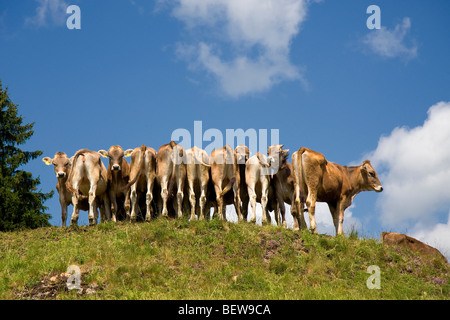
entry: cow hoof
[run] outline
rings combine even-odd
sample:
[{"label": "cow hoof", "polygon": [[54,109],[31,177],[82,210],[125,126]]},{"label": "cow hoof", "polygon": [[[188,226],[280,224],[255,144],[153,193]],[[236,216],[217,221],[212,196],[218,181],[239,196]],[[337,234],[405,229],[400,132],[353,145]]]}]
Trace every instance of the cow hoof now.
[{"label": "cow hoof", "polygon": [[89,225],[91,226],[95,226],[97,224],[95,219],[89,219]]}]

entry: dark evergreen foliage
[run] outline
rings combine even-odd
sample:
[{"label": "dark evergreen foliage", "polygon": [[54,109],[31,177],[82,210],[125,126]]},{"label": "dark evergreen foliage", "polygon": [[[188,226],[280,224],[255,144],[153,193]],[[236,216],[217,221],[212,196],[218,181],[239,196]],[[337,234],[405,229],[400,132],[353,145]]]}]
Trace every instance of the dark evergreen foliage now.
[{"label": "dark evergreen foliage", "polygon": [[48,221],[50,216],[45,210],[44,202],[53,196],[53,190],[49,193],[43,193],[36,188],[40,183],[39,178],[33,178],[31,173],[19,169],[21,165],[25,164],[41,155],[43,151],[23,151],[18,146],[23,144],[33,135],[34,131],[32,129],[35,123],[23,124],[23,119],[18,113],[18,106],[13,103],[8,96],[7,89],[3,90],[1,80],[0,83],[0,195],[0,231],[9,231],[27,228],[34,228],[51,225]]}]

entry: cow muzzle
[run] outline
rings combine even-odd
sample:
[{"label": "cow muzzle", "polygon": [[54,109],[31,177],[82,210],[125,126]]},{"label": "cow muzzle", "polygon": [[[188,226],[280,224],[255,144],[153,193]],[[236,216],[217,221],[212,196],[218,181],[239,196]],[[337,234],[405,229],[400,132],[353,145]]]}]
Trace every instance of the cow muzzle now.
[{"label": "cow muzzle", "polygon": [[112,170],[120,170],[120,166],[121,165],[116,164],[112,165]]},{"label": "cow muzzle", "polygon": [[382,192],[383,191],[383,187],[380,185],[375,187],[374,186],[374,190],[377,192]]},{"label": "cow muzzle", "polygon": [[58,172],[56,175],[57,178],[64,178],[66,175],[66,173],[64,172]]}]

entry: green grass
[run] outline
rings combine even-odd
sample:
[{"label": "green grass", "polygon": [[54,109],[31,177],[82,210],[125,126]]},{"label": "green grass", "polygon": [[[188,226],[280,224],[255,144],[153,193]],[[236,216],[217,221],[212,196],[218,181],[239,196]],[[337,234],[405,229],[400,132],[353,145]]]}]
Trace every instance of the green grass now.
[{"label": "green grass", "polygon": [[[55,299],[450,299],[449,273],[450,268],[436,260],[431,261],[404,250],[385,246],[372,239],[358,239],[357,235],[333,237],[322,235],[313,235],[308,232],[301,233],[273,226],[259,226],[248,223],[237,224],[218,220],[206,221],[168,220],[160,218],[147,223],[107,223],[92,227],[62,228],[54,227],[0,234],[0,299],[22,299],[35,298],[34,292],[50,290],[50,277],[64,273],[70,264],[81,267],[81,281],[85,293],[67,290],[63,280],[53,286]],[[378,265],[381,270],[381,290],[369,290],[365,284],[370,275],[366,271],[369,265]],[[87,287],[96,288],[91,294],[86,294]],[[51,296],[36,296],[42,298]]]}]

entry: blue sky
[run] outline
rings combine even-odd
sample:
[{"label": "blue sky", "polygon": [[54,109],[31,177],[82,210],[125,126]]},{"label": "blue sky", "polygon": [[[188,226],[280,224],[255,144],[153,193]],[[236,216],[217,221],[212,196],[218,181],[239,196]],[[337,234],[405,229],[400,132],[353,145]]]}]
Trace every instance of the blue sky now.
[{"label": "blue sky", "polygon": [[[194,121],[202,121],[203,131],[214,127],[225,133],[225,129],[279,129],[279,141],[293,152],[303,146],[322,152],[328,160],[342,164],[359,164],[369,156],[385,187],[383,194],[367,192],[358,195],[345,217],[344,226],[356,225],[362,234],[378,238],[380,231],[395,231],[414,235],[450,254],[450,226],[449,215],[450,195],[439,179],[448,176],[450,160],[446,128],[433,123],[447,118],[450,108],[450,26],[448,1],[313,1],[291,0],[270,1],[180,0],[138,1],[29,0],[25,1],[2,0],[0,7],[0,78],[27,122],[36,122],[34,136],[23,148],[30,150],[44,150],[43,156],[52,156],[59,150],[71,155],[81,148],[100,150],[118,144],[127,149],[145,144],[156,149],[169,141],[175,128],[185,128],[193,133]],[[52,169],[36,159],[26,167],[40,178],[42,191],[54,190],[56,182]],[[369,30],[366,25],[368,5],[377,4],[381,10],[381,30]],[[66,9],[72,3],[81,8],[81,30],[68,30]],[[56,194],[48,203],[52,224],[60,225],[60,209]],[[319,232],[329,231],[331,219],[325,211],[317,214]],[[409,201],[426,205],[421,212],[411,213],[401,205]],[[86,214],[80,214],[80,224],[87,223]],[[429,148],[436,141],[443,141],[434,148]],[[432,149],[424,152],[414,146]],[[417,186],[413,191],[404,186]]]}]

